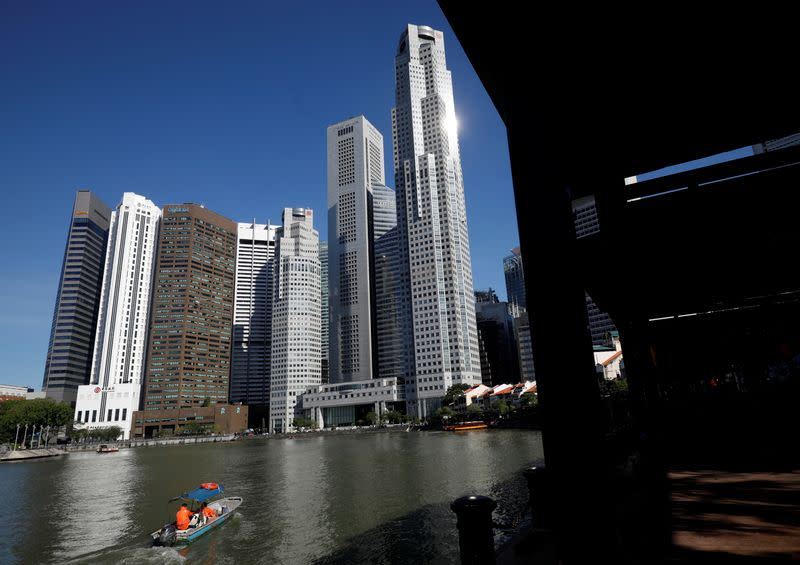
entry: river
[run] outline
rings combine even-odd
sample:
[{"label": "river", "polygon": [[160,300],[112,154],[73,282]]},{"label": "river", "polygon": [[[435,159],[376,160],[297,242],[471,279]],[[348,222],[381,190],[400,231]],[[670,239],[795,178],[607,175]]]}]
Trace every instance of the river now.
[{"label": "river", "polygon": [[[343,435],[296,434],[295,439],[255,439],[226,443],[126,449],[112,455],[78,451],[60,459],[0,464],[0,492],[3,506],[0,526],[0,561],[15,563],[97,563],[118,565],[147,563],[252,564],[456,563],[458,559],[457,531],[449,503],[463,494],[487,494],[499,501],[498,519],[511,520],[524,506],[527,496],[520,470],[543,460],[539,431],[493,430],[471,432],[398,432]],[[184,549],[150,547],[147,534],[173,518],[178,505],[167,500],[208,480],[223,484],[226,494],[244,497],[242,507],[229,521]]]}]

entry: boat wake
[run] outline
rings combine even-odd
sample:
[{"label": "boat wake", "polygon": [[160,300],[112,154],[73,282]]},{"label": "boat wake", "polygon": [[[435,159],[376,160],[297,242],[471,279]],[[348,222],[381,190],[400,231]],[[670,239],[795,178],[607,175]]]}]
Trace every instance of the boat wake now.
[{"label": "boat wake", "polygon": [[154,564],[175,564],[182,563],[187,559],[179,548],[165,547],[153,547],[151,537],[139,538],[128,543],[98,550],[60,561],[66,565],[73,565],[93,563],[113,563],[117,565]]}]

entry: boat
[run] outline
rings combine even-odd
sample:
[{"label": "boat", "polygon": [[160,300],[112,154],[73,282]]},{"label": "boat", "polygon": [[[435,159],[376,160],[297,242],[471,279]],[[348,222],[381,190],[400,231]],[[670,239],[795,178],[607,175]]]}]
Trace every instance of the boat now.
[{"label": "boat", "polygon": [[467,421],[444,426],[443,429],[447,431],[463,431],[484,429],[488,429],[488,424],[482,421]]},{"label": "boat", "polygon": [[110,446],[106,444],[101,444],[96,451],[98,452],[96,453],[114,453],[119,451],[119,448],[115,446]]},{"label": "boat", "polygon": [[153,546],[165,546],[184,545],[189,543],[221,525],[231,517],[244,500],[240,497],[234,496],[220,498],[212,502],[208,501],[224,492],[224,487],[215,483],[203,483],[200,487],[180,495],[170,500],[170,503],[180,500],[186,502],[191,512],[199,512],[202,503],[204,502],[217,513],[216,517],[208,519],[205,523],[197,526],[191,526],[185,530],[178,530],[175,521],[169,522],[161,528],[150,534],[153,540]]}]

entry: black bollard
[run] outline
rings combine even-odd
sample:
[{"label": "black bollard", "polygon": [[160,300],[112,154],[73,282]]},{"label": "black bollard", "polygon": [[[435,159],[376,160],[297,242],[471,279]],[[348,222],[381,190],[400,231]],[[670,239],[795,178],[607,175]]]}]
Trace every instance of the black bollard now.
[{"label": "black bollard", "polygon": [[529,505],[531,509],[533,525],[538,528],[547,527],[550,517],[549,515],[551,510],[549,502],[550,498],[546,467],[542,466],[533,466],[523,471],[523,474],[526,478],[529,492]]},{"label": "black bollard", "polygon": [[497,507],[497,503],[491,498],[484,496],[465,496],[455,500],[450,506],[457,516],[457,526],[459,533],[459,541],[461,565],[493,565],[495,561],[492,512]]}]

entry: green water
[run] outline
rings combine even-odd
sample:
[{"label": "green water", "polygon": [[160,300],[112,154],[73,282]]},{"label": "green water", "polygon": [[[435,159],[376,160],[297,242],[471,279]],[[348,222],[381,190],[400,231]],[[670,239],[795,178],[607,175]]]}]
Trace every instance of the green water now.
[{"label": "green water", "polygon": [[[147,563],[325,564],[378,563],[457,563],[458,556],[455,517],[449,509],[450,501],[463,494],[487,494],[499,500],[498,517],[509,519],[523,507],[527,496],[520,472],[526,466],[543,461],[539,432],[510,430],[467,432],[399,432],[350,435],[298,436],[294,439],[254,439],[230,443],[127,449],[115,454],[74,453],[59,459],[0,465],[0,491],[5,512],[0,522],[0,563],[105,563],[117,565]],[[222,483],[227,493],[245,498],[239,512],[226,523],[184,549],[150,547],[148,534],[174,515],[177,505],[166,500],[207,480]]]}]

